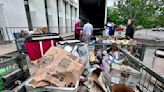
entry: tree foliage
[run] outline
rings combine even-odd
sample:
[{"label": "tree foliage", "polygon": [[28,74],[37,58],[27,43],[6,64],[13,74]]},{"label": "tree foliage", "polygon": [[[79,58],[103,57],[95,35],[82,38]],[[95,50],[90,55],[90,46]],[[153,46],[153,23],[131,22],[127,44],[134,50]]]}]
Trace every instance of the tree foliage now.
[{"label": "tree foliage", "polygon": [[113,8],[109,9],[108,8],[108,13],[107,17],[108,15],[107,20],[110,20],[108,21],[113,22],[118,25],[122,23],[120,16],[120,15],[117,9],[111,9]]},{"label": "tree foliage", "polygon": [[136,21],[135,25],[141,25],[146,28],[150,28],[154,26],[154,25],[163,26],[164,20],[164,8],[162,7],[161,6],[161,1],[163,6],[164,1],[163,3],[163,1],[157,0],[119,0],[117,4],[116,3],[114,7],[109,7],[108,10],[108,21],[113,22],[117,24],[126,24],[127,20],[131,18],[135,19]]}]

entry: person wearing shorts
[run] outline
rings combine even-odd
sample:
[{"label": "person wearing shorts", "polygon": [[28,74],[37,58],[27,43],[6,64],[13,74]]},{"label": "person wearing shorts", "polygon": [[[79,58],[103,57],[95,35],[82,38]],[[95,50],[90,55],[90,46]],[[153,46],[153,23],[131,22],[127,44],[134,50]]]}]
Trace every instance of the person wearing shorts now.
[{"label": "person wearing shorts", "polygon": [[90,39],[93,33],[93,25],[89,23],[89,20],[87,20],[86,23],[83,28],[83,35],[85,38],[85,42],[87,45],[90,41]]}]

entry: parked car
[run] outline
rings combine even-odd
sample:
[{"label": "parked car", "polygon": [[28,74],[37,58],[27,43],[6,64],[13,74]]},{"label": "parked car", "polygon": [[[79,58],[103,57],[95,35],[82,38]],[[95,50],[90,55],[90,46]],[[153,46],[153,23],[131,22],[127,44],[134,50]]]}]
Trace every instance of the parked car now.
[{"label": "parked car", "polygon": [[152,31],[164,31],[164,28],[162,27],[153,27]]},{"label": "parked car", "polygon": [[138,29],[136,30],[141,29],[142,29],[144,28],[140,25],[136,27]]},{"label": "parked car", "polygon": [[152,31],[159,31],[158,28],[152,28]]},{"label": "parked car", "polygon": [[157,29],[160,31],[164,31],[164,28],[161,27]]},{"label": "parked car", "polygon": [[124,31],[126,29],[120,26],[118,26],[118,28],[117,26],[115,30],[118,31]]}]

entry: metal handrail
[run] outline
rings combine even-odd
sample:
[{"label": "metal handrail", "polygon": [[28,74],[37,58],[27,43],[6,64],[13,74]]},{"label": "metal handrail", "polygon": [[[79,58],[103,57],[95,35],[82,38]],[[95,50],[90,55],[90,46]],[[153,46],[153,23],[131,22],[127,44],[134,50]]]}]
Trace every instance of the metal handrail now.
[{"label": "metal handrail", "polygon": [[160,73],[159,75],[156,71],[155,73],[155,69],[154,71],[153,69],[149,67],[144,64],[143,63],[143,62],[139,60],[132,55],[127,52],[128,51],[123,50],[120,48],[126,55],[126,56],[132,60],[133,60],[134,63],[139,63],[137,64],[141,67],[139,68],[143,68],[145,70],[150,74],[161,82],[164,83],[164,79],[161,75],[160,77]]},{"label": "metal handrail", "polygon": [[[136,69],[137,67],[137,70],[141,72],[141,78],[139,84],[138,83],[137,88],[142,92],[148,92],[146,91],[150,92],[148,91],[152,92],[156,92],[156,89],[160,90],[160,92],[163,92],[164,90],[164,77],[161,76],[161,75],[151,68],[147,66],[142,62],[136,58],[132,55],[127,52],[128,51],[123,50],[120,48],[126,55],[127,56],[129,60],[128,62],[132,64],[128,64],[134,68],[134,65]],[[153,84],[152,88],[150,87],[152,83],[152,86]],[[154,81],[155,81],[155,83],[151,82]],[[145,74],[144,72],[145,70]],[[145,77],[142,77],[143,76]],[[146,85],[148,86],[145,86]]]}]

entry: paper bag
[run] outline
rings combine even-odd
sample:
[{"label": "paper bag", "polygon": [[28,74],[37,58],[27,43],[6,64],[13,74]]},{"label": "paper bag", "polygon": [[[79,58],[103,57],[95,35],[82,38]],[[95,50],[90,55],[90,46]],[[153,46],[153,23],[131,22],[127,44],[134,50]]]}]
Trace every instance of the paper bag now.
[{"label": "paper bag", "polygon": [[62,87],[70,85],[75,85],[76,81],[79,80],[80,76],[84,70],[84,61],[80,58],[79,58],[64,50],[60,48],[55,47],[51,47],[45,54],[43,58],[40,61],[40,65],[39,63],[38,69],[33,79],[36,81],[47,81],[56,86]]}]

